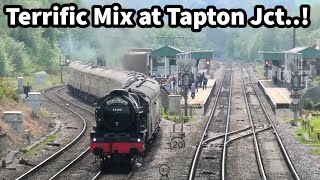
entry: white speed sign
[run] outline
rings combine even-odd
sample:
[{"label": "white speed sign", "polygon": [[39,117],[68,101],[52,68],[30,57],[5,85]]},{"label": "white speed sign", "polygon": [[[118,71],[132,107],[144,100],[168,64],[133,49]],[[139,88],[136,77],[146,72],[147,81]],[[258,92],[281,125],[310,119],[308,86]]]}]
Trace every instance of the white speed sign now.
[{"label": "white speed sign", "polygon": [[299,104],[299,99],[294,99],[293,98],[292,103],[296,105],[297,104]]},{"label": "white speed sign", "polygon": [[185,147],[185,143],[183,139],[181,138],[173,138],[170,143],[170,148],[173,149],[180,149]]}]

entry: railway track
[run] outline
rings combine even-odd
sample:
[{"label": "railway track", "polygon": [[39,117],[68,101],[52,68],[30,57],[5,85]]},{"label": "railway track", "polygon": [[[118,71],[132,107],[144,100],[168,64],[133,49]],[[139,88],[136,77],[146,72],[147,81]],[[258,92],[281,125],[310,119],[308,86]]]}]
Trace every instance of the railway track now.
[{"label": "railway track", "polygon": [[[259,170],[261,179],[291,179],[300,180],[300,178],[296,171],[280,138],[277,132],[275,127],[272,122],[270,117],[259,96],[256,88],[253,82],[250,74],[246,66],[242,70],[244,79],[243,82],[243,88],[246,101],[246,105],[253,132],[256,156],[258,163]],[[265,131],[256,135],[257,130],[267,126],[271,127],[269,131]]]},{"label": "railway track", "polygon": [[[225,132],[226,128],[225,124],[223,120],[227,121],[229,118],[225,118],[228,113],[230,99],[231,93],[230,95],[232,77],[231,79],[232,70],[229,64],[226,68],[222,81],[218,89],[218,92],[214,102],[212,110],[209,116],[209,119],[207,123],[199,143],[193,158],[190,169],[189,178],[190,180],[195,178],[198,169],[214,168],[215,172],[210,171],[208,172],[204,171],[199,173],[199,174],[212,176],[210,175],[216,175],[216,171],[220,171],[220,158],[222,150],[219,144],[212,150],[211,148],[208,153],[208,151],[204,152],[203,148],[207,147],[203,145],[209,133],[213,132],[216,133],[221,133]],[[199,161],[200,158],[208,160],[204,161]],[[213,122],[215,122],[217,126],[212,126]]]},{"label": "railway track", "polygon": [[131,177],[133,173],[133,171],[129,172],[128,174],[124,175],[119,175],[116,177],[109,177],[105,175],[104,175],[100,172],[99,172],[91,179],[94,180],[101,180],[105,179],[106,180],[110,179],[115,180],[129,180]]},{"label": "railway track", "polygon": [[[102,179],[106,178],[110,179],[125,179],[130,176],[128,174],[104,175],[98,172],[99,167],[97,167],[89,163],[95,161],[94,157],[90,155],[89,146],[89,139],[88,139],[90,131],[88,127],[92,128],[95,122],[94,119],[94,113],[93,111],[78,105],[80,102],[73,98],[69,99],[60,95],[62,91],[66,89],[65,85],[64,87],[56,87],[45,90],[43,94],[50,100],[55,103],[59,106],[65,109],[75,115],[82,120],[83,124],[83,128],[81,132],[73,141],[63,148],[24,174],[17,179],[51,179],[49,180],[58,179]],[[85,116],[87,120],[83,117]]]},{"label": "railway track", "polygon": [[[85,179],[117,179],[121,180],[125,179],[129,179],[133,171],[128,172],[130,173],[124,172],[116,172],[113,170],[111,170],[110,174],[102,174],[100,171],[98,172],[99,167],[94,156],[91,155],[90,152],[89,148],[87,148],[67,165],[58,172],[53,176],[49,179],[51,180],[58,179]],[[77,104],[82,104],[82,102],[76,99],[69,96],[67,90],[66,92],[66,88],[59,89],[59,96],[67,101],[72,104],[79,107],[84,110],[88,113],[92,115],[94,115],[94,108],[88,105],[80,106]],[[60,94],[64,94],[64,96],[60,95]],[[96,162],[94,163],[88,163],[90,162]],[[60,92],[63,91],[62,93]],[[93,110],[88,110],[91,109]]]},{"label": "railway track", "polygon": [[[244,97],[245,107],[248,118],[248,122],[232,122],[231,124],[237,124],[239,125],[234,127],[242,127],[230,132],[230,108],[232,93],[232,77],[229,86],[229,96],[227,106],[222,106],[219,104],[226,101],[226,99],[220,100],[220,92],[227,92],[222,90],[223,84],[225,81],[227,72],[223,77],[223,81],[220,85],[216,99],[206,127],[194,157],[191,168],[190,167],[189,179],[201,178],[220,179],[228,179],[233,176],[227,176],[227,149],[233,142],[251,136],[253,147],[251,152],[256,155],[251,155],[251,164],[259,171],[258,175],[254,170],[250,169],[251,177],[266,179],[300,179],[294,168],[288,155],[265,108],[261,102],[261,100],[256,91],[255,86],[247,69],[245,74],[242,65],[240,69],[242,74],[241,83],[241,91]],[[217,135],[211,138],[206,138],[212,130],[216,135],[222,127],[225,131]],[[222,113],[221,112],[215,114],[217,107],[227,110]],[[225,117],[225,121],[217,121],[223,114]],[[210,124],[215,123],[216,128],[210,128]],[[210,150],[202,152],[207,146]],[[233,97],[233,99],[240,99],[240,97]],[[229,159],[229,161],[234,161],[233,159]],[[202,172],[196,172],[200,170],[201,168]],[[247,143],[250,139],[246,139]],[[238,104],[233,102],[232,104]]]},{"label": "railway track", "polygon": [[55,87],[44,90],[43,93],[45,97],[60,107],[64,109],[73,116],[75,116],[80,120],[81,124],[81,131],[71,142],[49,157],[16,179],[37,179],[41,176],[41,179],[49,179],[54,172],[67,164],[69,159],[75,155],[73,154],[78,154],[79,150],[83,149],[84,145],[84,137],[88,131],[87,130],[87,123],[84,117],[74,111],[73,107],[71,106],[66,107],[65,101],[58,96],[56,91],[62,87],[61,86]]}]

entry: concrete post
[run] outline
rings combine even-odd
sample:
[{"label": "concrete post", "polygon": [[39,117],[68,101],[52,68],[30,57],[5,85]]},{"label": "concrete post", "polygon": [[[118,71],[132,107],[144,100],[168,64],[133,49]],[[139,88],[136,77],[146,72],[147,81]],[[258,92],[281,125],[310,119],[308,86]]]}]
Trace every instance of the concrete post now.
[{"label": "concrete post", "polygon": [[152,77],[153,73],[153,58],[151,56],[150,61],[150,74]]},{"label": "concrete post", "polygon": [[20,111],[5,111],[4,114],[4,118],[6,121],[6,122],[10,124],[12,128],[13,129],[19,134],[21,135],[22,133],[22,125],[23,121],[22,116],[22,112]]},{"label": "concrete post", "polygon": [[41,106],[41,93],[39,92],[30,92],[26,102],[28,106],[30,106],[31,107],[33,111],[39,111]]},{"label": "concrete post", "polygon": [[179,115],[181,107],[181,96],[179,95],[169,95],[169,103],[168,114]]},{"label": "concrete post", "polygon": [[23,77],[19,77],[17,78],[18,84],[18,89],[22,94],[23,90]]},{"label": "concrete post", "polygon": [[168,67],[167,59],[168,58],[164,57],[164,61],[165,71],[165,78],[167,75],[168,69],[167,65]]},{"label": "concrete post", "polygon": [[3,134],[0,126],[0,160],[3,154],[6,150],[6,135],[4,132]]}]

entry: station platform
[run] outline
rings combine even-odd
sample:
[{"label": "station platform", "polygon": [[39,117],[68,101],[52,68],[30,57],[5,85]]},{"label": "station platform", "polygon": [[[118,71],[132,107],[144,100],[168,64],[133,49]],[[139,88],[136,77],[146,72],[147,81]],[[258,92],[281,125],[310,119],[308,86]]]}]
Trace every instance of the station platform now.
[{"label": "station platform", "polygon": [[[205,108],[208,103],[209,98],[214,89],[216,85],[216,80],[214,79],[208,79],[207,86],[207,88],[203,90],[202,86],[201,88],[198,88],[198,92],[196,92],[194,99],[192,99],[191,94],[191,93],[189,90],[188,97],[188,104],[189,108],[201,108],[205,110]],[[184,98],[181,98],[181,108],[184,108],[185,104]]]},{"label": "station platform", "polygon": [[259,87],[261,87],[261,88],[265,94],[269,99],[272,104],[274,109],[289,109],[290,103],[291,105],[292,100],[290,97],[290,93],[288,89],[287,88],[278,86],[273,84],[274,83],[270,80],[259,80],[258,83]]}]

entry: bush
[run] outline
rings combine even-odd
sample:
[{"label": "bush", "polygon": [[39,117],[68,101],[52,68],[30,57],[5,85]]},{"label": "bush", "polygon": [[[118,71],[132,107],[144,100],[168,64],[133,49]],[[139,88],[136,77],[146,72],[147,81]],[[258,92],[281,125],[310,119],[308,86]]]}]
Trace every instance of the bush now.
[{"label": "bush", "polygon": [[2,100],[4,98],[10,98],[16,101],[20,100],[19,99],[19,98],[16,94],[14,90],[11,86],[8,80],[9,79],[4,78],[2,79],[0,79],[0,100]]},{"label": "bush", "polygon": [[315,103],[314,102],[311,98],[306,98],[304,101],[304,108],[308,110],[312,110],[314,106]]}]

